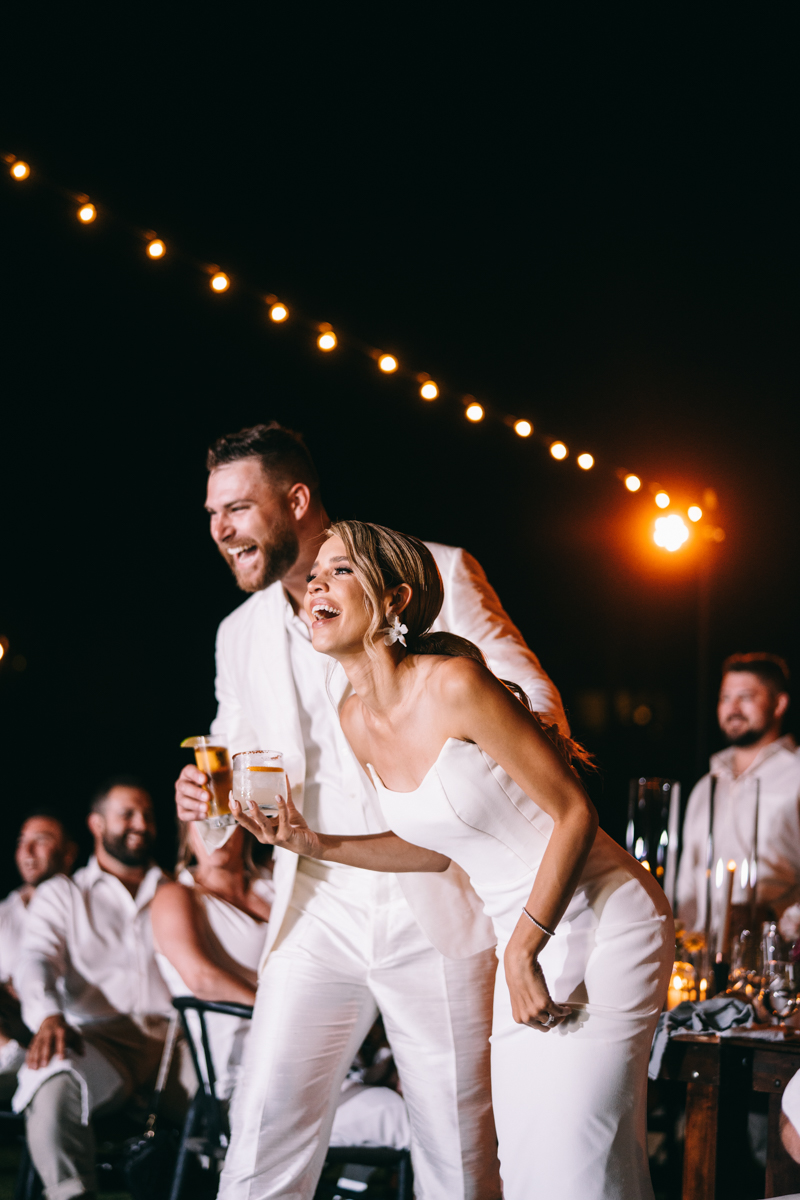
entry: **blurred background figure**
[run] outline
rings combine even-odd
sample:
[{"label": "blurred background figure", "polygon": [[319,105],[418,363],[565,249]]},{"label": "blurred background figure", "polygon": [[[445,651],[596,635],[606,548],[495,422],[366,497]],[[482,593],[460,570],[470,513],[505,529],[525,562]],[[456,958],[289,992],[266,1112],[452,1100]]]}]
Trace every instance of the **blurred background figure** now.
[{"label": "blurred background figure", "polygon": [[17,840],[15,864],[23,884],[11,892],[0,904],[0,1100],[8,1100],[17,1087],[17,1070],[22,1064],[30,1034],[22,1022],[19,1001],[11,981],[18,963],[29,903],[39,885],[59,873],[69,874],[74,864],[78,849],[61,820],[53,814],[43,810],[29,816],[22,825]]},{"label": "blurred background figure", "polygon": [[[172,994],[251,1005],[255,1002],[258,966],[263,952],[274,889],[271,876],[271,861],[260,866],[253,860],[266,849],[238,825],[222,831],[208,829],[203,822],[182,823],[175,882],[162,883],[152,903],[152,925],[158,965]],[[369,1145],[407,1148],[411,1140],[406,1105],[398,1093],[394,1063],[380,1021],[375,1024],[359,1052],[342,1087],[330,1140],[333,1145]],[[251,1021],[211,1012],[206,1018],[218,1099],[232,1101],[241,1068]],[[200,1032],[196,1014],[188,1013],[189,1023],[199,1047]],[[234,1100],[231,1124],[237,1120]],[[220,834],[229,835],[220,846]]]},{"label": "blurred background figure", "polygon": [[[58,874],[38,886],[27,910],[26,926],[14,979],[26,1025],[34,1032],[13,1100],[14,1111],[25,1111],[29,1151],[49,1197],[62,1200],[96,1191],[95,1152],[90,1116],[119,1109],[135,1091],[150,1097],[157,1073],[171,1010],[170,998],[154,960],[149,906],[164,875],[151,856],[156,832],[151,796],[134,780],[119,778],[103,787],[93,801],[87,822],[94,839],[94,856],[71,878]],[[177,1114],[182,1104],[175,1066],[165,1099]]]},{"label": "blurred background figure", "polygon": [[[794,738],[782,734],[782,722],[789,706],[789,670],[782,658],[766,653],[735,654],[724,662],[717,712],[720,729],[729,743],[726,749],[710,757],[711,771],[698,782],[690,796],[683,827],[683,848],[677,883],[678,917],[688,929],[701,929],[705,923],[711,775],[715,776],[713,839],[714,864],[735,862],[733,903],[740,906],[738,925],[750,919],[754,868],[759,916],[779,915],[800,897],[800,758]],[[724,889],[712,881],[713,926],[719,923]]]}]

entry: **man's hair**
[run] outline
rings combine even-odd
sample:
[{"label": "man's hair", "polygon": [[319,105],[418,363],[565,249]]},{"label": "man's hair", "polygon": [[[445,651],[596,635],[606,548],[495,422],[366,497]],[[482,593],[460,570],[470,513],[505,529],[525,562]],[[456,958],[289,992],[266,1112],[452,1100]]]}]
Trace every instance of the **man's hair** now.
[{"label": "man's hair", "polygon": [[111,791],[117,787],[124,787],[138,790],[150,796],[149,789],[139,777],[129,774],[119,774],[109,778],[100,785],[92,797],[89,808],[90,813],[102,812],[106,801]]},{"label": "man's hair", "polygon": [[745,672],[753,674],[778,693],[789,693],[790,669],[781,657],[767,652],[735,653],[723,662],[722,675],[732,672]]},{"label": "man's hair", "polygon": [[319,490],[319,477],[310,454],[301,434],[272,421],[267,424],[258,424],[218,438],[210,447],[207,454],[206,467],[209,472],[227,464],[250,458],[258,459],[266,476],[271,481],[288,488],[297,483],[305,483],[314,494]]},{"label": "man's hair", "polygon": [[26,823],[31,820],[38,819],[47,820],[59,825],[62,831],[65,844],[75,840],[70,827],[63,816],[53,809],[46,807],[37,807],[25,812],[20,827],[20,832]]}]

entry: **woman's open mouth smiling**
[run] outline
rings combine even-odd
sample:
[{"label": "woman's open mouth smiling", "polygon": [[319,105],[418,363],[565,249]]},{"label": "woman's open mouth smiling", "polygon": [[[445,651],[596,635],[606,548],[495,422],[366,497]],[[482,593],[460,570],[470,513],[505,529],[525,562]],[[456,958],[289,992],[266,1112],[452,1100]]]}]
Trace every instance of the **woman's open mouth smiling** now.
[{"label": "woman's open mouth smiling", "polygon": [[311,612],[314,619],[314,624],[333,620],[341,614],[341,610],[325,604],[318,603],[312,606]]}]

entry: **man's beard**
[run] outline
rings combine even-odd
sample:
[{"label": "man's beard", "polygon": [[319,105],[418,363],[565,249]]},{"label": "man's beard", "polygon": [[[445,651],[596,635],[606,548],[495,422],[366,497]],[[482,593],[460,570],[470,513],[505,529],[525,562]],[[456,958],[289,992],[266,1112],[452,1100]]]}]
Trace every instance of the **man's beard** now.
[{"label": "man's beard", "polygon": [[265,589],[278,580],[282,579],[296,562],[299,555],[300,547],[296,529],[290,519],[286,519],[281,525],[273,529],[270,542],[261,542],[251,539],[248,544],[254,544],[262,553],[262,566],[255,578],[251,575],[245,583],[238,574],[235,559],[225,547],[220,547],[221,555],[226,559],[238,586],[241,590],[252,593]]},{"label": "man's beard", "polygon": [[726,734],[729,746],[744,748],[753,745],[761,739],[770,727],[768,723],[761,728],[748,727],[735,735]]},{"label": "man's beard", "polygon": [[151,859],[152,845],[152,837],[148,834],[144,834],[140,847],[131,850],[126,841],[127,835],[123,835],[113,838],[104,834],[102,838],[103,847],[107,853],[125,866],[134,867],[145,865]]}]

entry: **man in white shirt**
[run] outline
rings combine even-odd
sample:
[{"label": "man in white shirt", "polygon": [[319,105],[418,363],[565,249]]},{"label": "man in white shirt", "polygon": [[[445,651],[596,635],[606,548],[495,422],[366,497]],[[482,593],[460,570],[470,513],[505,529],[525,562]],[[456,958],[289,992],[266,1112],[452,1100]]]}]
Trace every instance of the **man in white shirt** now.
[{"label": "man in white shirt", "polygon": [[47,1200],[65,1200],[95,1191],[94,1146],[89,1114],[118,1108],[135,1089],[152,1086],[158,1068],[170,1010],[170,998],[155,961],[148,908],[163,874],[152,860],[155,826],[150,795],[131,781],[116,782],[103,789],[93,803],[87,822],[94,838],[94,857],[71,878],[60,874],[39,886],[30,904],[20,958],[13,977],[27,1026],[34,1031],[13,1103],[15,1111],[25,1111],[28,1143],[32,1159],[44,1184]]},{"label": "man in white shirt", "polygon": [[[465,874],[455,865],[440,875],[384,876],[352,868],[324,866],[276,851],[276,888],[245,1070],[232,1112],[233,1136],[219,1191],[223,1200],[311,1199],[323,1164],[340,1087],[351,1062],[380,1008],[396,1061],[411,1122],[415,1190],[419,1200],[496,1200],[500,1193],[490,1095],[488,1055],[495,959],[493,931]],[[348,692],[344,674],[313,648],[302,604],[308,572],[328,525],[315,469],[301,437],[272,423],[219,439],[210,452],[207,503],[213,538],[242,590],[253,594],[220,625],[217,641],[217,717],[211,729],[226,736],[232,752],[256,748],[282,750],[295,801],[314,828],[331,833],[372,833],[386,828],[373,790],[343,738],[336,709]],[[478,643],[494,672],[521,685],[537,710],[567,729],[558,693],[501,606],[479,565],[461,549],[430,545],[445,583],[445,605],[435,628],[453,631]],[[205,777],[188,765],[175,786],[179,816],[188,821],[206,816]]]},{"label": "man in white shirt", "polygon": [[698,782],[690,797],[683,826],[683,847],[677,882],[678,916],[688,929],[701,929],[705,926],[711,778],[715,776],[711,891],[713,931],[720,929],[725,889],[717,880],[731,860],[735,865],[733,905],[751,905],[754,872],[760,917],[770,911],[778,916],[800,897],[800,756],[793,738],[780,732],[789,703],[789,671],[782,659],[765,653],[736,654],[724,662],[717,718],[730,746],[711,757],[711,772]]},{"label": "man in white shirt", "polygon": [[58,873],[69,874],[77,854],[77,846],[70,838],[61,820],[52,814],[43,811],[30,815],[24,822],[18,835],[14,863],[23,882],[0,903],[0,1099],[9,1099],[16,1088],[17,1071],[25,1056],[21,1045],[27,1041],[27,1032],[21,1021],[18,998],[13,987],[12,978],[17,965],[26,922],[28,906],[38,886]]}]

